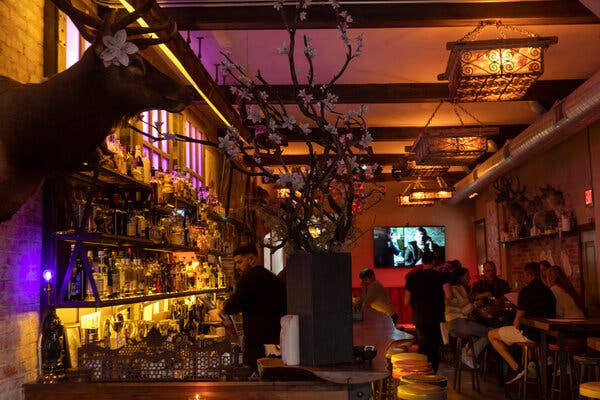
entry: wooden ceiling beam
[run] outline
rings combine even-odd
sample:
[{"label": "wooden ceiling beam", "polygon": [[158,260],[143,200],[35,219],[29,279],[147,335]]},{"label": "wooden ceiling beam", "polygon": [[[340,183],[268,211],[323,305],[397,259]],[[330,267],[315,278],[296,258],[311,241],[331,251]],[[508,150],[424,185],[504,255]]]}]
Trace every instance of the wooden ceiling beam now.
[{"label": "wooden ceiling beam", "polygon": [[[340,104],[404,103],[438,102],[442,100],[449,100],[449,91],[447,83],[386,83],[382,84],[337,84],[333,90],[338,95]],[[565,97],[582,84],[585,80],[538,80],[532,86],[525,96],[521,101],[537,101],[545,105]],[[292,85],[273,85],[261,88],[269,94],[270,99],[281,99],[284,104],[292,104],[296,102],[297,95]],[[235,103],[236,99],[230,90],[230,85],[221,85],[222,91],[231,103]]]},{"label": "wooden ceiling beam", "polygon": [[[343,6],[353,17],[352,28],[393,28],[477,26],[480,21],[489,19],[500,20],[509,25],[538,25],[593,24],[600,23],[600,19],[579,1],[567,0],[545,0],[543,1],[515,1],[472,3],[458,2],[454,3],[412,2],[408,3],[380,2],[373,4],[363,4],[345,1]],[[256,30],[283,29],[281,18],[271,5],[255,5],[250,2],[233,4],[227,1],[211,3],[165,0],[159,3],[166,13],[176,21],[180,30]],[[309,18],[300,27],[304,29],[321,29],[334,28],[331,11],[328,5],[318,4],[309,8]]]}]

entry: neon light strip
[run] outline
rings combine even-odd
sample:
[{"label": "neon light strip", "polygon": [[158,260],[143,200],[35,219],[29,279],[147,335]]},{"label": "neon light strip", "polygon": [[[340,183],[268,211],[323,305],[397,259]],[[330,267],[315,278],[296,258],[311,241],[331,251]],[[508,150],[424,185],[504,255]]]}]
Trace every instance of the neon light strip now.
[{"label": "neon light strip", "polygon": [[[157,45],[173,64],[184,76],[188,81],[197,91],[219,118],[228,126],[232,125],[202,91],[181,63],[168,47],[163,43]],[[120,0],[120,1],[128,12],[132,12],[136,9],[126,0]],[[141,17],[136,20],[143,27],[149,27],[148,23]],[[150,32],[150,37],[155,38],[159,38],[156,34]]]}]

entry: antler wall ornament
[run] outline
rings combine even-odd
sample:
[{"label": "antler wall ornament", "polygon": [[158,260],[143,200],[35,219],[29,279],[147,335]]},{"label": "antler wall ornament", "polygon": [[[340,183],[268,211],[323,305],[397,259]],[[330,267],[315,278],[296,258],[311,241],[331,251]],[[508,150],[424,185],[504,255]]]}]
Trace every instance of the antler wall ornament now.
[{"label": "antler wall ornament", "polygon": [[[85,13],[73,6],[70,0],[53,0],[56,6],[69,16],[82,35],[91,45],[74,66],[39,84],[23,84],[6,77],[0,79],[3,86],[0,96],[0,118],[2,125],[0,136],[0,154],[4,155],[0,163],[0,192],[6,194],[0,206],[0,222],[9,219],[41,184],[45,176],[53,172],[72,172],[77,170],[113,129],[124,121],[148,109],[164,109],[170,112],[180,112],[197,97],[196,92],[162,73],[134,51],[133,44],[139,49],[169,41],[176,33],[176,26],[171,20],[154,27],[143,28],[129,25],[150,10],[156,0],[148,0],[130,14],[122,9],[111,9],[103,18]],[[107,49],[104,37],[119,50],[109,57],[100,55]],[[150,38],[144,35],[162,31],[160,37]],[[110,59],[111,63],[106,67],[103,62]]]}]

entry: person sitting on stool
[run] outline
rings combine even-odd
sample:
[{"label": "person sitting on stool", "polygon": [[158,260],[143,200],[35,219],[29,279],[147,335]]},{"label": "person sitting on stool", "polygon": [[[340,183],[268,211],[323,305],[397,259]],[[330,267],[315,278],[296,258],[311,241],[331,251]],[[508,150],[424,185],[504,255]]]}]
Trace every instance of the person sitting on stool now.
[{"label": "person sitting on stool", "polygon": [[549,318],[554,318],[556,311],[556,300],[551,290],[544,284],[540,278],[540,265],[536,262],[528,262],[524,268],[524,279],[526,284],[519,293],[518,297],[517,312],[512,325],[498,328],[489,331],[488,337],[492,345],[500,355],[508,364],[510,368],[509,374],[505,383],[510,384],[516,381],[523,376],[525,366],[520,365],[514,359],[509,351],[508,346],[520,342],[534,342],[539,340],[537,329],[519,325],[519,321],[521,317],[530,316]]}]

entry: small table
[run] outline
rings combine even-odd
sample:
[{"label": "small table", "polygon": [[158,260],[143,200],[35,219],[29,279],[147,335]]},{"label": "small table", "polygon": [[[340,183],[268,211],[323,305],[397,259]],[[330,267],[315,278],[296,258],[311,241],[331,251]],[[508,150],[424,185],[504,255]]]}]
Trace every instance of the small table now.
[{"label": "small table", "polygon": [[[600,318],[570,319],[552,319],[536,317],[521,317],[520,324],[538,329],[541,333],[540,350],[542,359],[540,363],[541,367],[540,375],[542,383],[542,389],[544,398],[547,385],[547,336],[549,335],[557,338],[557,343],[559,347],[559,365],[560,371],[561,387],[566,388],[568,384],[567,377],[565,343],[566,337],[580,337],[595,336],[600,334]],[[569,398],[569,394],[567,390],[560,391],[560,399],[565,400]]]}]

